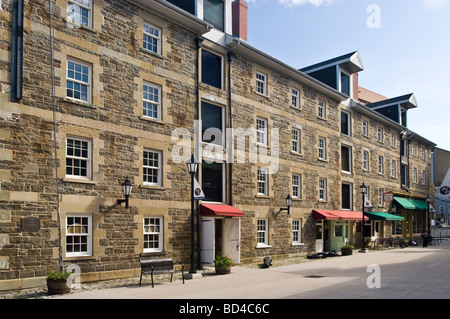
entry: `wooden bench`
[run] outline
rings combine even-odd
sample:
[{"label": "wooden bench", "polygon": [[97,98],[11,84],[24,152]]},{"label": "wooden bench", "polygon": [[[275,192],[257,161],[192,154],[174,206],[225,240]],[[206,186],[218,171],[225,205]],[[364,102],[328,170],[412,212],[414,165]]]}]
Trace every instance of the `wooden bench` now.
[{"label": "wooden bench", "polygon": [[184,264],[179,262],[175,262],[175,264],[171,258],[167,258],[163,259],[141,259],[140,262],[141,268],[140,283],[140,287],[142,283],[142,278],[143,274],[151,274],[152,282],[152,289],[154,286],[154,281],[153,274],[171,274],[171,283],[173,279],[173,274],[178,271],[174,269],[174,265],[178,264],[181,265],[181,272],[184,285]]}]

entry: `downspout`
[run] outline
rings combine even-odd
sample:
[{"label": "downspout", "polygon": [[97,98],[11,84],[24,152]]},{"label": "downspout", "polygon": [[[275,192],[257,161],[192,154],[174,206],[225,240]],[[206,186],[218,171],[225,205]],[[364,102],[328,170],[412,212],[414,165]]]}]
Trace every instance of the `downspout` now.
[{"label": "downspout", "polygon": [[63,255],[62,244],[62,237],[61,222],[60,211],[59,192],[58,169],[57,144],[56,114],[55,82],[55,75],[54,58],[53,54],[54,50],[54,41],[53,16],[53,7],[52,0],[49,0],[49,39],[51,71],[51,94],[52,102],[53,124],[54,151],[54,166],[55,177],[54,177],[56,196],[56,205],[57,215],[58,229],[59,259],[59,271],[62,272],[64,267],[63,262],[62,253]]},{"label": "downspout", "polygon": [[[232,106],[232,102],[231,97],[232,97],[231,86],[231,67],[232,55],[233,55],[230,50],[227,54],[228,58],[228,105],[229,111],[228,109],[229,117],[229,124],[230,132],[231,136],[229,138],[233,139],[235,137],[232,133],[233,125]],[[232,158],[228,158],[229,162],[228,167],[229,165],[229,205],[232,206],[233,204],[233,187],[232,183],[233,179],[232,180],[233,174],[233,155],[234,157],[233,149],[229,150],[227,151],[229,151]],[[233,143],[228,143],[230,144],[226,146],[229,147],[233,146]]]},{"label": "downspout", "polygon": [[[195,119],[194,123],[198,123],[200,115],[199,108],[200,99],[199,95],[200,87],[200,48],[201,50],[203,40],[199,38],[196,39],[197,49],[197,54],[196,71],[197,75],[196,92],[196,103],[194,119]],[[200,235],[200,213],[199,200],[196,200],[197,220],[197,268],[202,270],[201,262],[201,258]],[[198,182],[199,171],[198,168],[197,170],[196,177]],[[196,141],[194,141],[194,159],[195,157],[195,147]],[[194,133],[194,140],[196,137]]]},{"label": "downspout", "polygon": [[22,99],[22,85],[23,63],[23,31],[24,9],[24,0],[18,0],[14,2],[13,11],[12,43],[11,58],[11,93],[10,98],[11,102],[17,102]]}]

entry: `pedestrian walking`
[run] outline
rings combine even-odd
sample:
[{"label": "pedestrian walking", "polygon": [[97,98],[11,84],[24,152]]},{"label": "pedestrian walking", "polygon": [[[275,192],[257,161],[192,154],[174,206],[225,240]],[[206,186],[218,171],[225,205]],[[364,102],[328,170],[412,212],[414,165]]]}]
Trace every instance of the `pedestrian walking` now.
[{"label": "pedestrian walking", "polygon": [[423,232],[421,236],[422,236],[423,240],[423,247],[427,247],[428,246],[428,242],[429,238],[428,229],[426,228],[424,232]]}]

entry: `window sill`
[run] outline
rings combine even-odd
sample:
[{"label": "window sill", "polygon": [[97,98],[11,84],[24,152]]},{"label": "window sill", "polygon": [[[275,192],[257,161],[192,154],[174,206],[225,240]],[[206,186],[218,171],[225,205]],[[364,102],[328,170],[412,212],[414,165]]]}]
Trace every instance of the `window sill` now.
[{"label": "window sill", "polygon": [[89,184],[96,185],[97,183],[97,181],[90,180],[86,179],[82,179],[70,178],[67,177],[62,179],[64,180],[62,181],[72,183]]},{"label": "window sill", "polygon": [[150,185],[142,184],[144,185],[140,185],[139,188],[145,189],[149,189],[160,190],[162,191],[167,189],[166,188],[160,185]]},{"label": "window sill", "polygon": [[66,97],[65,97],[62,99],[66,102],[67,102],[78,105],[91,108],[93,109],[97,109],[97,107],[95,105],[85,102],[73,99]]},{"label": "window sill", "polygon": [[256,91],[254,93],[258,96],[265,97],[263,98],[269,99],[269,97],[267,93],[266,94],[260,93]]},{"label": "window sill", "polygon": [[95,256],[91,256],[93,255],[89,256],[77,256],[63,257],[63,261],[78,261],[76,260],[83,261],[91,260],[95,260],[99,259]]},{"label": "window sill", "polygon": [[94,33],[98,34],[98,31],[94,29],[91,27],[80,24],[77,23],[66,19],[63,19],[67,24],[69,28],[80,29],[86,30]]},{"label": "window sill", "polygon": [[147,54],[159,59],[164,59],[164,55],[163,57],[162,55],[149,50],[145,49],[141,47],[139,49],[141,53]]},{"label": "window sill", "polygon": [[318,161],[328,163],[329,161],[330,160],[319,158],[318,157]]},{"label": "window sill", "polygon": [[296,156],[303,157],[303,154],[300,152],[296,152],[291,150],[290,152],[291,154]]},{"label": "window sill", "polygon": [[322,118],[324,117],[317,116],[317,119],[321,120],[326,122],[327,120],[327,118]]},{"label": "window sill", "polygon": [[147,116],[142,115],[141,114],[140,119],[151,122],[156,123],[163,125],[167,124],[160,119],[156,119],[151,117],[147,117]]},{"label": "window sill", "polygon": [[272,247],[271,245],[265,244],[259,244],[254,248],[259,249],[267,249]]},{"label": "window sill", "polygon": [[303,247],[306,245],[303,243],[292,243],[291,246],[294,247]]},{"label": "window sill", "polygon": [[256,197],[254,198],[269,199],[273,198],[272,196],[266,195],[258,194],[254,196]]}]

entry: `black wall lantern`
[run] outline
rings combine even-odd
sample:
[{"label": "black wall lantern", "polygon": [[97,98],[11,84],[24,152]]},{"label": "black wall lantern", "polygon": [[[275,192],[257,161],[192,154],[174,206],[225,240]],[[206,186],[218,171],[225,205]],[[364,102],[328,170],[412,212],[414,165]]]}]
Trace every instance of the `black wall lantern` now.
[{"label": "black wall lantern", "polygon": [[194,201],[195,203],[194,194],[194,177],[197,172],[199,165],[200,164],[195,161],[194,155],[191,155],[191,157],[190,161],[186,162],[188,169],[188,171],[191,176],[191,253],[190,257],[191,261],[190,273],[196,273],[196,271],[194,267]]},{"label": "black wall lantern", "polygon": [[280,208],[279,213],[283,211],[287,211],[287,214],[290,215],[290,208],[292,204],[292,199],[289,194],[286,198],[286,204],[287,208]]},{"label": "black wall lantern", "polygon": [[132,185],[127,177],[125,181],[122,185],[122,188],[125,199],[119,199],[117,200],[117,204],[120,205],[123,203],[125,203],[125,208],[129,208],[129,198],[131,193],[132,187]]}]

